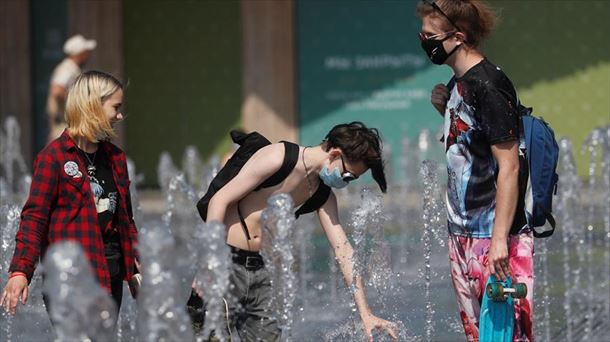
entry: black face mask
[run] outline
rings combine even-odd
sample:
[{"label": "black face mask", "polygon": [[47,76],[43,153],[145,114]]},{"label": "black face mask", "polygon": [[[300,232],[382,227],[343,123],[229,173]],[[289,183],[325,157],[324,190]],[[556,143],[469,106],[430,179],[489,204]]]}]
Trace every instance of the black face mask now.
[{"label": "black face mask", "polygon": [[443,46],[443,42],[453,36],[453,34],[449,34],[448,36],[442,39],[430,39],[432,38],[421,39],[421,45],[423,49],[426,53],[431,61],[435,64],[440,65],[446,61],[448,57],[452,55],[461,45],[457,45],[451,52],[447,53]]}]

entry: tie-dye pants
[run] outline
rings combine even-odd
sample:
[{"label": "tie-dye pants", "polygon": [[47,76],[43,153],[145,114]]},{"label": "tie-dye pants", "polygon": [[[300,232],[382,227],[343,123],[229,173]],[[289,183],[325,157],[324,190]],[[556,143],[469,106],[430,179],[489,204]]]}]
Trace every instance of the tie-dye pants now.
[{"label": "tie-dye pants", "polygon": [[[449,234],[448,244],[451,273],[453,283],[457,298],[462,323],[468,341],[479,341],[479,316],[481,302],[489,272],[487,268],[487,257],[490,245],[492,239],[466,237]],[[526,283],[528,290],[527,297],[523,299],[515,299],[515,319],[513,341],[533,341],[533,256],[534,250],[533,237],[530,232],[517,235],[511,235],[509,239],[509,262],[513,277],[513,282]]]}]

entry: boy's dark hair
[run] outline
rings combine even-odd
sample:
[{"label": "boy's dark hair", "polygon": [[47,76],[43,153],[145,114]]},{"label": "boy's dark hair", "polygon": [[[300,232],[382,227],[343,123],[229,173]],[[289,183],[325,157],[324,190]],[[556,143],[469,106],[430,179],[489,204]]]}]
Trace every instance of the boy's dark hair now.
[{"label": "boy's dark hair", "polygon": [[368,128],[361,122],[353,122],[346,124],[340,124],[335,126],[330,130],[325,139],[327,152],[331,148],[340,148],[347,159],[352,162],[362,161],[371,171],[373,179],[378,183],[382,192],[385,193],[387,189],[386,179],[384,172],[384,166],[382,158],[382,145],[378,130],[374,128]]}]

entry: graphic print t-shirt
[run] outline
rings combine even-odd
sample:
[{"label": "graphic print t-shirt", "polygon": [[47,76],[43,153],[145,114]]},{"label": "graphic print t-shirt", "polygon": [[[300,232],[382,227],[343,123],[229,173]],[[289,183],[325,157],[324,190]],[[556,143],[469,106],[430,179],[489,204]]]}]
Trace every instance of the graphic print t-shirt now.
[{"label": "graphic print t-shirt", "polygon": [[[469,70],[462,77],[454,79],[454,84],[450,90],[450,97],[447,103],[445,114],[444,134],[448,173],[448,185],[446,199],[448,211],[448,225],[450,233],[478,238],[490,238],[495,217],[496,201],[496,163],[491,151],[491,146],[503,142],[519,140],[520,134],[520,122],[517,95],[512,83],[501,69],[484,59]],[[522,228],[522,206],[519,205],[511,234]],[[520,148],[521,159],[523,153]]]},{"label": "graphic print t-shirt", "polygon": [[[102,148],[98,148],[96,153],[87,154],[89,160],[94,162],[96,169],[89,177],[90,184],[93,194],[97,212],[99,225],[105,241],[111,235],[113,235],[112,225],[115,214],[118,207],[118,192],[114,181],[110,164],[107,157]],[[88,160],[85,164],[89,165]]]}]

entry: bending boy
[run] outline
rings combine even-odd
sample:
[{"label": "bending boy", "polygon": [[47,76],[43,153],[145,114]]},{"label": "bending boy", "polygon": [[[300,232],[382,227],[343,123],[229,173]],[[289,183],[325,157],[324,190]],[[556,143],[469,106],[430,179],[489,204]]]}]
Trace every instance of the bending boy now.
[{"label": "bending boy", "polygon": [[[355,122],[335,126],[319,146],[305,147],[286,142],[265,145],[252,155],[233,179],[223,186],[204,204],[200,201],[197,207],[205,220],[223,222],[227,228],[227,244],[231,246],[233,262],[231,275],[232,293],[244,309],[239,315],[235,315],[235,308],[231,308],[231,324],[236,326],[241,338],[250,341],[256,340],[273,341],[279,340],[281,332],[269,304],[274,294],[268,273],[260,253],[262,228],[261,215],[269,197],[283,192],[292,195],[296,208],[306,203],[310,208],[304,212],[317,210],[320,222],[334,251],[347,285],[352,287],[353,277],[352,257],[353,250],[339,221],[336,197],[329,188],[343,188],[370,169],[373,177],[384,193],[387,187],[383,167],[380,139],[377,130],[368,128],[363,123]],[[391,337],[396,338],[393,324],[374,315],[367,304],[363,281],[360,277],[356,277],[353,295],[367,336],[372,342],[372,331],[377,328],[385,329]],[[319,206],[308,199],[316,197]]]}]

